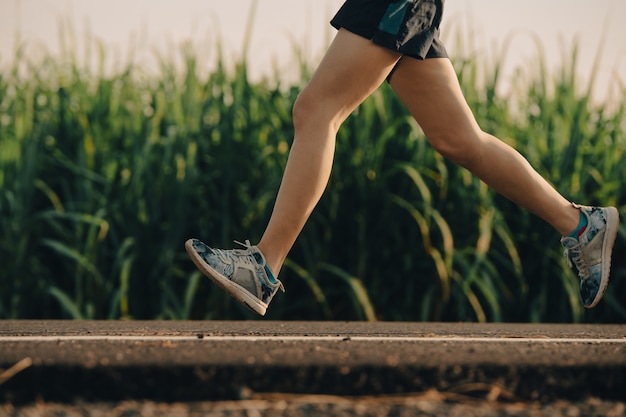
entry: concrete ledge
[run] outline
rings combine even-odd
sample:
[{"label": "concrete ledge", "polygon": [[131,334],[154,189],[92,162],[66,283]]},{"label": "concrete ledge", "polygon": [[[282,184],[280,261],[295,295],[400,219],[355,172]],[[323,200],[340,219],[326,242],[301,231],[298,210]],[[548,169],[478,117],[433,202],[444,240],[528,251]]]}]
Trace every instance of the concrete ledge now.
[{"label": "concrete ledge", "polygon": [[626,326],[398,323],[272,322],[52,322],[6,321],[0,323],[0,369],[0,402],[27,403],[40,399],[59,402],[146,399],[171,402],[246,398],[249,392],[348,395],[384,395],[423,392],[433,389],[451,394],[484,396],[495,395],[505,399],[551,401],[558,399],[576,400],[590,396],[611,400],[623,400],[626,384]]}]

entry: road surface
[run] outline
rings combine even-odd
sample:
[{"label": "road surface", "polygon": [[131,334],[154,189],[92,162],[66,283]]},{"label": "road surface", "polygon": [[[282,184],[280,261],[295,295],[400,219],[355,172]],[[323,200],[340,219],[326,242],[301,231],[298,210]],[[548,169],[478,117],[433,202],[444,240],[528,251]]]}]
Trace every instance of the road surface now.
[{"label": "road surface", "polygon": [[307,396],[342,399],[351,398],[355,404],[367,398],[423,399],[434,396],[445,403],[454,398],[489,400],[489,404],[513,403],[534,404],[554,404],[560,401],[595,401],[622,416],[626,395],[626,325],[587,325],[359,322],[276,322],[258,321],[0,321],[0,403],[28,407],[37,402],[73,404],[77,402],[115,404],[126,401],[147,401],[163,404],[214,404],[232,401],[261,401],[273,398],[301,398]]}]

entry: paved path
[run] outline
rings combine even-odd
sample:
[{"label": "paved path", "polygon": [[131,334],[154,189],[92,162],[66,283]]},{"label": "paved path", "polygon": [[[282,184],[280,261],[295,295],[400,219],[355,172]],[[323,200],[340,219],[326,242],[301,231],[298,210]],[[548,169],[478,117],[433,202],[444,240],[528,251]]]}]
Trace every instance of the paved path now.
[{"label": "paved path", "polygon": [[166,401],[196,401],[246,398],[252,393],[355,395],[393,395],[433,391],[442,393],[529,400],[548,400],[592,397],[621,402],[626,398],[626,325],[555,325],[448,323],[346,322],[197,321],[193,322],[139,321],[0,321],[0,402],[28,402],[38,398],[50,401],[73,401],[76,397],[92,401],[115,401],[138,398]]}]

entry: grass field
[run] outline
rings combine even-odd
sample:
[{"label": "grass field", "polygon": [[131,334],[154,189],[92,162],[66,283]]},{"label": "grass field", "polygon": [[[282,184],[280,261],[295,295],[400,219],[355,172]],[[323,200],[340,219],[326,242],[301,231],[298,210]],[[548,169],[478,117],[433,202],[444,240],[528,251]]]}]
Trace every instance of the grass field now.
[{"label": "grass field", "polygon": [[[192,45],[181,46],[173,56],[157,56],[158,68],[145,68],[140,62],[118,63],[111,72],[106,49],[93,41],[85,47],[90,58],[80,62],[69,47],[59,56],[30,57],[21,49],[0,69],[0,318],[206,319],[253,318],[250,314],[196,272],[182,248],[187,237],[198,237],[218,247],[231,247],[233,239],[258,241],[268,220],[292,138],[291,105],[315,64],[293,57],[301,72],[301,81],[286,85],[277,72],[256,83],[249,80],[245,59],[228,66],[215,45],[217,58],[209,71]],[[266,317],[276,319],[581,322],[625,322],[626,267],[622,258],[626,228],[620,227],[611,283],[602,305],[586,313],[578,300],[578,282],[562,258],[558,235],[546,224],[497,195],[468,173],[432,151],[421,131],[386,85],[381,88],[350,117],[339,133],[334,170],[327,190],[280,274],[288,293],[276,297]],[[591,103],[593,76],[582,84],[576,73],[577,53],[575,44],[564,53],[560,71],[548,72],[538,46],[537,60],[527,68],[520,68],[513,80],[502,80],[500,71],[505,58],[488,59],[470,50],[452,58],[464,91],[482,127],[517,148],[565,197],[584,204],[616,205],[625,214],[626,80],[615,79],[618,100],[613,103]],[[505,81],[512,86],[504,92],[498,87]]]}]

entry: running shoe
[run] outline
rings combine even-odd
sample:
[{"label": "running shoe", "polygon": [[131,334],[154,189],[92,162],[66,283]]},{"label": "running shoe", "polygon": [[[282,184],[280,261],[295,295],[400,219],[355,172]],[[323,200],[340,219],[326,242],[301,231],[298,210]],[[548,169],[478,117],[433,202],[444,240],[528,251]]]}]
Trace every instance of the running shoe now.
[{"label": "running shoe", "polygon": [[200,271],[240,302],[258,314],[264,316],[270,302],[280,288],[284,293],[284,288],[281,282],[275,278],[266,264],[264,256],[256,246],[252,246],[248,240],[244,243],[236,242],[244,247],[244,249],[223,250],[211,248],[199,240],[190,238],[184,245],[191,259]]},{"label": "running shoe", "polygon": [[571,269],[575,267],[580,278],[580,298],[585,308],[594,308],[603,296],[608,286],[612,252],[618,229],[619,217],[617,209],[613,207],[592,207],[573,204],[587,219],[588,223],[586,227],[577,238],[567,236],[561,238],[561,243],[564,248],[564,255]]}]

